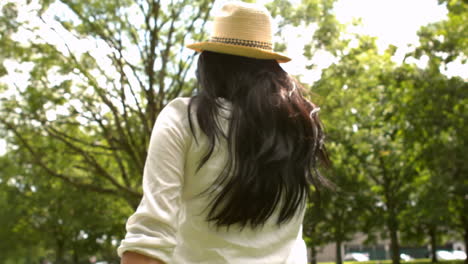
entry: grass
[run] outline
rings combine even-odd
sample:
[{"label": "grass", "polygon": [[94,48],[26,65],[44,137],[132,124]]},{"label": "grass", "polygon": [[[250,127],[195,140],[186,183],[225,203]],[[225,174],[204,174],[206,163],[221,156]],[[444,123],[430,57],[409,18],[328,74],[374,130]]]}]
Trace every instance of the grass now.
[{"label": "grass", "polygon": [[[353,261],[345,261],[342,263],[349,264],[391,264],[393,260],[374,260],[370,261],[361,262]],[[402,264],[432,264],[431,259],[413,259],[415,260],[405,261],[401,261]],[[441,260],[437,262],[440,264],[463,264],[465,260],[451,260],[443,261]],[[318,262],[318,264],[335,264],[335,262]]]}]

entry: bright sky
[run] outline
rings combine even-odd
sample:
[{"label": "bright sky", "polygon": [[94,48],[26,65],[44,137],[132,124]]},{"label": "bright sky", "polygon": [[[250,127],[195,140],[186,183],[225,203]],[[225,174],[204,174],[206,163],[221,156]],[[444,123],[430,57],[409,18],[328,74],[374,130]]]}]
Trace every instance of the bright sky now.
[{"label": "bright sky", "polygon": [[377,36],[381,45],[393,44],[401,47],[410,44],[417,44],[418,41],[416,33],[421,26],[434,22],[442,20],[447,16],[447,9],[442,5],[438,5],[437,0],[356,0],[352,1],[348,0],[339,0],[335,7],[335,13],[338,19],[343,23],[351,22],[353,18],[362,17],[363,27],[354,31],[361,33]]},{"label": "bright sky", "polygon": [[[408,45],[418,46],[418,38],[416,33],[420,27],[435,22],[446,19],[447,11],[444,5],[439,5],[437,0],[356,0],[352,1],[348,0],[339,0],[335,8],[336,15],[342,23],[348,23],[355,17],[361,17],[363,24],[360,28],[350,29],[350,31],[367,34],[378,37],[377,43],[383,51],[390,44],[396,45],[399,49],[395,55],[394,60],[398,62],[402,61],[405,54],[411,49]],[[448,76],[460,76],[468,79],[468,68],[466,64],[462,65],[460,59],[447,65],[447,69],[441,69]],[[427,57],[416,62],[420,67],[424,67],[427,63]]]},{"label": "bright sky", "polygon": [[[338,0],[335,6],[335,13],[338,19],[342,23],[350,23],[353,18],[362,18],[362,26],[353,28],[353,27],[348,28],[348,32],[353,32],[366,34],[379,37],[377,43],[382,50],[390,44],[396,45],[399,49],[394,59],[397,61],[402,59],[405,52],[409,50],[408,45],[417,45],[418,41],[416,33],[420,27],[429,23],[442,20],[446,17],[447,11],[444,6],[439,6],[436,0]],[[288,35],[288,39],[292,40],[288,47],[288,55],[292,57],[293,61],[282,66],[291,74],[299,74],[303,73],[306,62],[302,55],[302,45],[308,36],[310,40],[310,34],[304,34],[304,30],[296,31],[287,31]],[[304,75],[303,82],[312,82],[320,78],[321,70],[337,60],[325,52],[319,52],[312,60],[318,67]],[[466,66],[456,62],[448,65],[448,69],[446,73],[451,76],[456,75],[468,78],[468,70]],[[3,155],[5,150],[5,141],[0,138],[0,155]],[[216,4],[217,6],[226,1],[222,0],[218,0]],[[424,59],[418,62],[420,66],[424,66]],[[268,2],[271,0],[258,0],[258,2]],[[80,42],[73,46],[83,46]],[[23,0],[13,0],[20,2]],[[305,29],[310,31],[314,29]],[[18,79],[12,76],[10,78]]]},{"label": "bright sky", "polygon": [[[421,26],[442,20],[446,17],[447,11],[445,7],[438,5],[437,0],[338,0],[335,6],[335,14],[338,20],[344,24],[349,24],[347,32],[364,34],[378,37],[377,44],[380,50],[384,51],[389,44],[393,44],[399,48],[393,59],[399,62],[403,59],[405,53],[411,49],[407,45],[417,45],[418,41],[417,32]],[[317,64],[318,68],[304,76],[301,81],[309,83],[318,80],[321,74],[321,69],[325,68],[337,60],[325,52],[320,52],[313,58],[313,62]],[[288,53],[294,60],[283,67],[289,72],[295,74],[300,74],[303,70],[305,61],[301,52],[301,47],[295,46],[303,42],[295,40],[292,48],[288,48]],[[468,77],[468,69],[459,63],[454,63],[448,67],[448,75],[456,75]],[[362,25],[357,27],[351,27],[352,20],[362,18]],[[302,32],[291,32],[291,38],[300,39]],[[424,67],[426,61],[423,59],[417,62],[420,67]]]}]

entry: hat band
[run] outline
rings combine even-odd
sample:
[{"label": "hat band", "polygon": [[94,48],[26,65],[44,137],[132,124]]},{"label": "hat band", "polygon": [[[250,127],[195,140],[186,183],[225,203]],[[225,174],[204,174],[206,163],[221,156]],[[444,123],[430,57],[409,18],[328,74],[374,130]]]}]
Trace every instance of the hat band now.
[{"label": "hat band", "polygon": [[272,50],[272,43],[268,42],[256,41],[252,40],[248,40],[233,38],[212,37],[211,36],[210,41],[211,42],[222,43],[226,44],[230,44],[234,45],[251,47],[263,49],[268,50]]}]

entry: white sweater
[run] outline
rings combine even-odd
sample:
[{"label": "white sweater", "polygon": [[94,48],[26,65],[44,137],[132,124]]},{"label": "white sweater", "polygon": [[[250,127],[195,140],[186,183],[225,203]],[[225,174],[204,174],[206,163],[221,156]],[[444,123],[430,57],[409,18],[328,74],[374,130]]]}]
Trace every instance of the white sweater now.
[{"label": "white sweater", "polygon": [[[292,220],[278,227],[276,223],[277,211],[272,215],[262,228],[252,229],[247,226],[241,230],[236,226],[216,229],[214,224],[206,221],[207,206],[212,197],[208,195],[199,195],[211,185],[224,167],[227,159],[226,142],[221,142],[216,146],[213,154],[200,170],[195,170],[209,145],[207,137],[201,132],[193,115],[195,133],[197,137],[197,142],[190,131],[187,110],[190,98],[177,98],[168,104],[158,116],[151,137],[143,178],[143,197],[139,206],[135,212],[128,220],[126,225],[127,233],[118,250],[119,257],[125,251],[133,251],[162,260],[168,264],[189,264],[193,263],[214,264],[230,263],[249,264],[263,263],[268,264],[284,263],[291,264],[307,264],[305,243],[302,238],[302,223],[304,211],[300,211]],[[223,109],[221,111],[219,121],[223,129],[227,129],[230,104],[222,99]]]}]

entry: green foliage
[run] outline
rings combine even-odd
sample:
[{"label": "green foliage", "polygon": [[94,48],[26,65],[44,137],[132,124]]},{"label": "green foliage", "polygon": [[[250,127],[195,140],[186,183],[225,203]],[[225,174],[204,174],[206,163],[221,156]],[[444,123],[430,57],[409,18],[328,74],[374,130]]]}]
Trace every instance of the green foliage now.
[{"label": "green foliage", "polygon": [[[92,255],[117,263],[115,248],[123,235],[125,220],[138,204],[141,196],[141,179],[146,156],[146,149],[157,114],[174,97],[191,95],[196,84],[189,75],[195,54],[187,52],[183,47],[186,42],[204,39],[204,29],[213,1],[175,1],[164,5],[158,1],[138,1],[96,0],[78,1],[70,0],[56,1],[42,0],[39,7],[29,2],[20,7],[16,1],[0,2],[0,76],[18,74],[26,77],[1,84],[1,92],[8,91],[0,100],[0,132],[5,133],[9,148],[5,160],[16,166],[10,171],[2,171],[0,178],[2,213],[9,216],[0,219],[0,225],[7,227],[1,235],[18,242],[8,244],[9,239],[0,241],[0,250],[9,254],[2,254],[2,262],[38,261],[42,256],[57,263],[83,263]],[[25,20],[18,19],[24,10],[30,10]],[[29,37],[20,39],[18,35],[26,32]],[[17,66],[7,67],[7,62],[14,62]]]},{"label": "green foliage", "polygon": [[[347,54],[343,56],[338,64],[331,66],[323,72],[322,77],[312,88],[324,97],[322,118],[328,130],[331,154],[333,160],[335,173],[342,176],[333,178],[337,184],[352,194],[349,199],[341,202],[346,196],[339,193],[332,204],[332,208],[338,211],[348,207],[350,216],[355,215],[360,219],[354,223],[350,221],[343,221],[339,214],[333,222],[344,222],[344,230],[350,230],[348,240],[359,228],[369,234],[386,226],[390,236],[398,231],[398,220],[400,212],[405,209],[409,194],[412,175],[411,166],[411,156],[406,156],[398,122],[394,117],[397,110],[394,92],[399,88],[394,83],[393,72],[396,66],[391,60],[390,53],[379,54],[373,38],[365,37],[360,37],[358,47],[349,50]],[[397,242],[392,239],[395,246]],[[376,219],[375,215],[381,216]]]},{"label": "green foliage", "polygon": [[[420,32],[421,45],[408,55],[418,58],[424,53],[430,57],[428,69],[421,69],[412,64],[396,65],[391,59],[396,51],[396,46],[389,46],[384,53],[378,51],[373,38],[362,36],[355,36],[360,44],[355,48],[345,48],[333,54],[341,54],[339,61],[323,71],[321,79],[311,88],[320,95],[321,114],[328,134],[328,145],[333,163],[333,172],[330,177],[344,190],[354,183],[356,190],[363,189],[352,193],[351,197],[355,199],[362,197],[361,207],[353,208],[352,202],[341,203],[347,196],[337,191],[335,200],[330,201],[328,211],[338,211],[344,207],[349,208],[359,219],[356,226],[352,221],[345,221],[346,230],[359,229],[368,235],[368,243],[380,236],[391,240],[393,255],[398,256],[399,243],[398,232],[405,243],[432,243],[435,248],[450,230],[457,230],[460,239],[466,231],[466,205],[467,181],[460,176],[466,173],[466,164],[459,159],[466,159],[467,147],[464,136],[468,133],[466,123],[466,111],[460,112],[466,105],[466,82],[458,78],[449,78],[440,73],[440,61],[448,63],[456,58],[466,58],[466,45],[459,45],[464,41],[455,34],[448,38],[439,37],[454,31],[466,33],[465,25],[457,22],[462,17],[466,16],[466,6],[457,1],[449,1],[449,19],[423,28]],[[331,222],[335,224],[341,223],[339,218]],[[326,228],[327,232],[333,232],[334,228]],[[324,217],[315,221],[325,221]],[[334,242],[342,241],[334,237]],[[395,257],[393,263],[400,261]]]},{"label": "green foliage", "polygon": [[[181,54],[185,41],[203,38],[203,27],[211,7],[211,1],[190,1],[192,12],[188,12],[187,1],[176,1],[169,5],[161,5],[157,2],[133,1],[41,1],[42,8],[32,8],[32,13],[45,22],[44,12],[61,11],[55,17],[56,24],[33,25],[16,23],[17,7],[14,2],[4,5],[0,23],[2,34],[0,59],[8,59],[24,65],[33,65],[31,70],[15,70],[27,75],[29,79],[9,84],[13,90],[16,85],[15,95],[3,99],[1,113],[0,124],[21,139],[13,142],[34,156],[41,152],[40,158],[28,161],[56,176],[84,189],[115,195],[118,199],[124,198],[132,208],[139,203],[141,178],[150,134],[157,115],[167,102],[178,96],[191,94],[195,84],[187,79],[187,74],[193,62],[193,54]],[[22,129],[35,127],[31,132],[39,136],[47,135],[54,140],[54,144],[63,144],[67,147],[66,160],[75,160],[79,164],[68,164],[74,167],[58,172],[49,166],[52,160],[60,159],[55,151],[44,151],[32,141],[22,137]],[[64,36],[73,41],[53,42],[39,33],[39,27],[45,28],[49,35]],[[24,41],[12,37],[14,33],[20,31],[31,31],[36,37]],[[99,47],[99,53],[90,48],[81,51],[72,42],[78,42]],[[15,69],[7,69],[1,62],[0,75],[11,74]]]},{"label": "green foliage", "polygon": [[[11,152],[1,158],[2,169],[0,188],[1,192],[0,201],[3,217],[0,218],[0,225],[7,227],[2,229],[1,237],[8,237],[13,240],[0,240],[0,248],[9,254],[2,254],[2,263],[6,260],[17,262],[28,261],[35,259],[55,259],[56,263],[86,262],[89,257],[93,255],[110,260],[115,257],[114,247],[123,236],[123,223],[130,212],[123,201],[95,193],[84,193],[63,181],[55,179],[38,167],[31,167],[25,161],[29,159],[23,152]],[[63,159],[54,161],[52,166],[59,171],[68,167],[70,160]],[[48,142],[48,138],[40,139],[36,143],[45,146]],[[57,152],[64,146],[54,146]],[[20,161],[13,164],[13,160]]]},{"label": "green foliage", "polygon": [[[267,5],[274,18],[276,16],[280,18],[279,26],[279,33],[281,29],[287,25],[292,26],[307,26],[316,25],[317,29],[310,36],[310,45],[306,45],[304,52],[306,57],[311,58],[313,53],[320,49],[324,49],[336,55],[335,52],[343,47],[343,42],[339,40],[341,32],[344,28],[337,20],[332,11],[335,0],[303,0],[298,4],[294,4],[290,1],[274,0]],[[281,47],[278,51],[282,51]]]},{"label": "green foliage", "polygon": [[420,45],[414,52],[416,59],[423,55],[429,56],[432,70],[438,70],[441,64],[445,65],[459,58],[462,63],[466,63],[468,54],[468,27],[466,22],[468,19],[468,6],[465,0],[440,0],[440,4],[445,4],[449,12],[447,20],[438,22],[422,27],[418,33],[420,40]]}]

